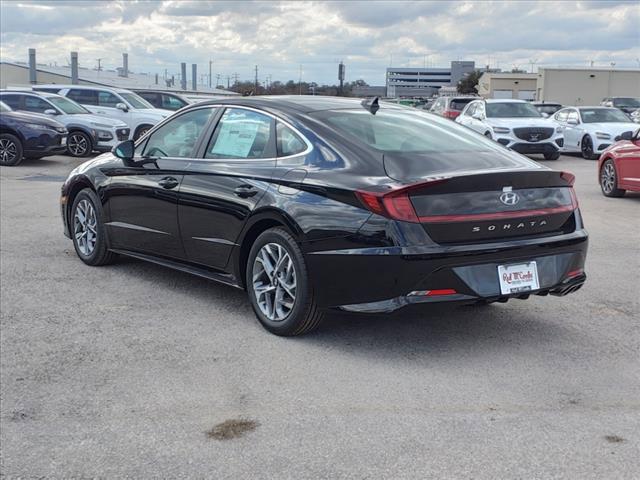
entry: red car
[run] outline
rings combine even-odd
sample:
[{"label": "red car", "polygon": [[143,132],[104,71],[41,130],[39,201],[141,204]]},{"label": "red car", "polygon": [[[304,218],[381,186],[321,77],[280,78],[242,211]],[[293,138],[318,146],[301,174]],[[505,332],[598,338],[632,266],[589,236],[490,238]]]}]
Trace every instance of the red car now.
[{"label": "red car", "polygon": [[617,138],[617,142],[605,150],[600,157],[598,170],[599,174],[599,181],[603,194],[608,197],[620,197],[624,195],[627,190],[631,191],[640,192],[640,129],[634,133],[626,132]]}]

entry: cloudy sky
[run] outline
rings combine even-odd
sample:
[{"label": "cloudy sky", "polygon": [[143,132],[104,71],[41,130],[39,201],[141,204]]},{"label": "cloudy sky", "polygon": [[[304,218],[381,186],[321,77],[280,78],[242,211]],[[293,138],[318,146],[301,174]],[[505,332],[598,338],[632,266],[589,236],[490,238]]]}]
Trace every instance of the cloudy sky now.
[{"label": "cloudy sky", "polygon": [[640,2],[634,1],[434,1],[412,2],[391,1],[295,2],[259,1],[116,1],[50,0],[46,1],[2,0],[0,8],[0,59],[8,61],[26,61],[28,47],[37,48],[39,63],[66,64],[71,50],[78,51],[81,66],[94,67],[98,57],[110,69],[121,64],[121,52],[128,52],[130,69],[134,71],[179,73],[179,62],[198,63],[201,74],[207,72],[209,59],[214,61],[213,72],[224,77],[237,73],[241,79],[253,79],[253,68],[257,63],[261,82],[269,74],[273,80],[297,79],[301,68],[304,80],[331,83],[337,82],[337,63],[342,59],[347,66],[347,80],[363,79],[372,84],[383,84],[386,66],[447,66],[451,60],[474,60],[478,64],[510,69],[514,66],[529,69],[534,65],[588,66],[591,61],[600,66],[640,67]]}]

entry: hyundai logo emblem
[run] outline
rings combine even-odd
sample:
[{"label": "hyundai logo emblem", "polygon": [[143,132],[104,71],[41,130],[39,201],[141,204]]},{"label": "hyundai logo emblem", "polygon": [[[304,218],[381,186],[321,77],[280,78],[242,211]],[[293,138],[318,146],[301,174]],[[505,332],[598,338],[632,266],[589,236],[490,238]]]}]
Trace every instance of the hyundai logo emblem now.
[{"label": "hyundai logo emblem", "polygon": [[514,192],[510,191],[508,191],[503,193],[499,196],[500,200],[503,204],[511,206],[515,205],[519,202],[520,198],[518,194]]}]

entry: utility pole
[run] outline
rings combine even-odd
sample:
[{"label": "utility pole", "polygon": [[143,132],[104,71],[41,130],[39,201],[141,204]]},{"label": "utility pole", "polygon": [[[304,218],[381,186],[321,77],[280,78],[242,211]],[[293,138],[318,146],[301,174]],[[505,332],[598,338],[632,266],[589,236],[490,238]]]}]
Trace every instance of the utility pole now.
[{"label": "utility pole", "polygon": [[255,87],[254,91],[257,96],[258,92],[258,88],[259,84],[258,75],[258,67],[259,66],[255,65]]},{"label": "utility pole", "polygon": [[216,83],[215,87],[217,88],[220,84],[220,80],[221,76],[220,74],[216,74]]},{"label": "utility pole", "polygon": [[231,88],[230,87],[230,76],[225,77],[227,78],[227,89]]},{"label": "utility pole", "polygon": [[98,71],[102,71],[101,64],[101,62],[102,58],[97,58],[99,59],[96,59],[98,63],[97,70]]},{"label": "utility pole", "polygon": [[209,88],[212,88],[212,67],[213,61],[211,60],[209,60],[209,71],[208,84]]},{"label": "utility pole", "polygon": [[300,63],[299,70],[299,95],[301,95],[302,89],[301,85],[302,75],[302,66]]}]

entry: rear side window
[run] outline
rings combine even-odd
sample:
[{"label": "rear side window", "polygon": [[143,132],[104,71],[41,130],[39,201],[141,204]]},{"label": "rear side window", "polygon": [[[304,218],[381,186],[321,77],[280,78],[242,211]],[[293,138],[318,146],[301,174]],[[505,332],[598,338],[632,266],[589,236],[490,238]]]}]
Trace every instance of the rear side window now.
[{"label": "rear side window", "polygon": [[143,155],[148,156],[182,158],[188,158],[193,156],[196,143],[212,114],[216,110],[213,108],[202,108],[185,113],[169,121],[157,130],[151,134],[143,151]]},{"label": "rear side window", "polygon": [[66,96],[71,99],[81,104],[94,105],[98,106],[98,92],[94,90],[76,89],[71,89]]},{"label": "rear side window", "polygon": [[271,144],[273,123],[272,119],[266,115],[251,110],[228,108],[221,118],[213,134],[206,151],[206,158],[217,159],[251,159],[270,158],[276,156]]},{"label": "rear side window", "polygon": [[177,98],[173,96],[162,94],[162,103],[161,108],[172,110],[177,110],[181,108],[186,105],[186,103]]},{"label": "rear side window", "polygon": [[12,110],[20,110],[20,96],[18,95],[0,95],[0,100],[10,107],[11,107]]},{"label": "rear side window", "polygon": [[304,152],[306,149],[306,144],[292,129],[280,122],[277,122],[276,131],[276,136],[278,155],[280,157],[295,155]]}]

